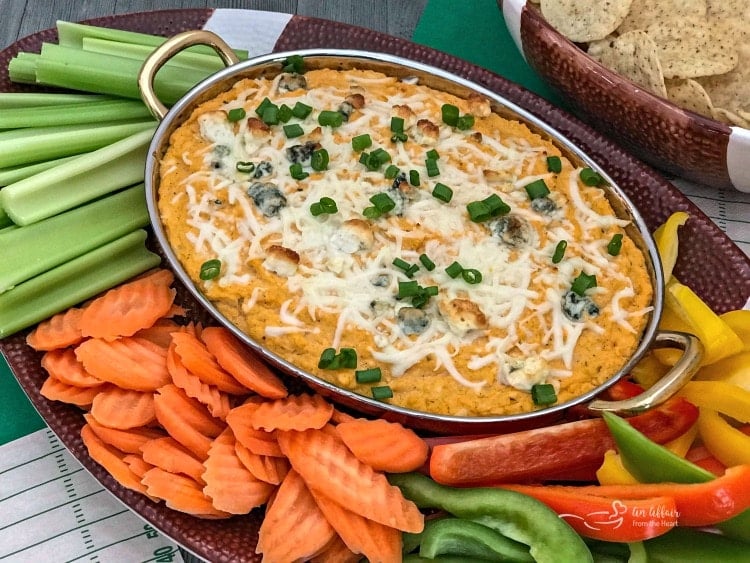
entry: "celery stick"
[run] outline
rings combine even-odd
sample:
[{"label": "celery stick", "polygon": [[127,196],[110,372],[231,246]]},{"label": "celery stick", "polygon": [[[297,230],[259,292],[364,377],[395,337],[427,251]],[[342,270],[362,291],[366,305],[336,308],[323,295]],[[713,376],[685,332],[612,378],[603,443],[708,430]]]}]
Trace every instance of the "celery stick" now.
[{"label": "celery stick", "polygon": [[20,227],[16,225],[11,224],[7,226],[0,227],[0,235],[11,231],[20,228]]},{"label": "celery stick", "polygon": [[17,229],[0,234],[0,246],[3,250],[3,259],[0,263],[0,293],[7,291],[18,284],[137,229],[147,226],[149,222],[148,210],[146,206],[144,185],[140,184],[88,204]]},{"label": "celery stick", "polygon": [[0,112],[0,129],[35,127],[90,123],[100,123],[106,121],[121,121],[135,119],[147,119],[151,117],[148,108],[141,102],[133,100],[118,99],[74,104],[36,107],[16,108]]},{"label": "celery stick", "polygon": [[3,228],[14,225],[12,221],[5,211],[0,206],[0,228]]},{"label": "celery stick", "polygon": [[[83,50],[85,51],[134,59],[143,62],[155,49],[150,46],[104,40],[99,38],[83,37]],[[216,72],[226,66],[217,54],[210,55],[183,51],[178,53],[170,59],[167,65],[177,66],[190,69],[211,72]]]},{"label": "celery stick", "polygon": [[[160,45],[166,40],[164,37],[116,29],[107,28],[64,21],[56,21],[59,39],[59,44],[73,47],[82,48],[83,38],[90,37],[126,43],[132,43],[154,47]],[[211,54],[215,53],[211,47],[202,45],[189,48],[187,51]],[[248,51],[239,49],[233,49],[238,57],[243,60],[248,58]]]},{"label": "celery stick", "polygon": [[[101,66],[93,67],[76,64],[75,60],[68,62],[61,62],[56,60],[40,59],[36,66],[36,79],[38,84],[136,99],[141,99],[137,83],[137,74],[140,67],[136,61],[118,58],[126,63],[115,66]],[[181,69],[167,68],[158,73],[155,82],[155,91],[164,104],[173,104],[189,90],[210,74]]]},{"label": "celery stick", "polygon": [[17,225],[26,225],[55,215],[118,189],[144,180],[144,164],[148,147],[154,131],[152,127],[107,146],[5,187],[0,192],[0,206]]},{"label": "celery stick", "polygon": [[52,159],[97,149],[146,129],[153,130],[154,120],[126,123],[66,126],[57,126],[46,128],[33,128],[0,132],[0,168]]},{"label": "celery stick", "polygon": [[27,165],[22,165],[0,169],[0,186],[5,186],[36,174],[78,157],[79,155],[72,155],[57,159],[49,160]]},{"label": "celery stick", "polygon": [[112,97],[93,94],[44,93],[10,92],[0,92],[0,109],[64,105],[101,101],[114,99]]},{"label": "celery stick", "polygon": [[15,83],[32,84],[36,84],[36,65],[34,61],[17,57],[13,57],[8,64],[8,75],[10,80]]},{"label": "celery stick", "polygon": [[132,277],[158,265],[161,258],[145,247],[146,231],[141,229],[128,234],[33,278],[0,295],[0,338],[4,338],[81,302]]}]

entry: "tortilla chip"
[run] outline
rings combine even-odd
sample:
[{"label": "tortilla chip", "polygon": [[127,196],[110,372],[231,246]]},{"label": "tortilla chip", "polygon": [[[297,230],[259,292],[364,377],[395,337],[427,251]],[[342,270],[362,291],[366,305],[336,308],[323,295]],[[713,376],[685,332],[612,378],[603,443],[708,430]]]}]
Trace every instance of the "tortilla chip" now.
[{"label": "tortilla chip", "polygon": [[709,95],[715,107],[723,108],[733,113],[741,111],[750,111],[750,45],[743,45],[738,52],[738,63],[735,69],[724,74],[700,78],[697,79]]},{"label": "tortilla chip", "polygon": [[746,128],[750,128],[750,125],[746,119],[736,113],[730,111],[723,108],[713,108],[713,119],[724,122],[728,124]]},{"label": "tortilla chip", "polygon": [[587,42],[603,39],[613,32],[622,22],[626,16],[633,0],[541,0],[541,10],[544,17],[553,27],[570,40],[576,42]]},{"label": "tortilla chip", "polygon": [[707,0],[707,14],[709,19],[728,19],[740,21],[750,22],[750,3],[746,0]]},{"label": "tortilla chip", "polygon": [[713,105],[711,99],[702,86],[696,81],[692,79],[674,79],[665,81],[668,99],[673,103],[683,108],[713,119]]},{"label": "tortilla chip", "polygon": [[590,56],[605,66],[655,94],[664,97],[668,96],[660,62],[658,58],[656,46],[644,31],[636,30],[624,34],[616,38],[611,38],[590,43],[588,52]]},{"label": "tortilla chip", "polygon": [[656,45],[665,78],[692,78],[727,73],[737,66],[738,56],[733,37],[727,34],[727,27],[719,22],[709,22],[702,18],[690,17],[677,21],[655,22],[647,27],[646,31]]},{"label": "tortilla chip", "polygon": [[670,21],[693,16],[705,18],[707,13],[707,0],[633,0],[629,13],[617,29],[618,34],[622,34],[632,30],[645,29],[652,23],[662,21]]}]

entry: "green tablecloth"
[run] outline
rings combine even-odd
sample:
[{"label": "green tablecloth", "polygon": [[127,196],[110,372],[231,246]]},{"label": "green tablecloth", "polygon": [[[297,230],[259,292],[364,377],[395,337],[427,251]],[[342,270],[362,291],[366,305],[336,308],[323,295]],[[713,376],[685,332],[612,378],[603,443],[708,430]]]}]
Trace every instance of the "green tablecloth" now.
[{"label": "green tablecloth", "polygon": [[[446,52],[497,73],[527,88],[554,103],[559,103],[558,99],[528,66],[519,52],[505,26],[503,18],[495,0],[430,0],[413,36],[415,42]],[[0,445],[42,428],[44,424],[15,380],[4,359],[0,363]]]}]

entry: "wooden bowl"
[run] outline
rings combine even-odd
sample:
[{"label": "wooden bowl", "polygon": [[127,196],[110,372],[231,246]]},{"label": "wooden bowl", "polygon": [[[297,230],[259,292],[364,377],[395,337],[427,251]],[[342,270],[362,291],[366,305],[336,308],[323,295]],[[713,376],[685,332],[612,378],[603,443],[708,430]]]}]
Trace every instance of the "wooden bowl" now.
[{"label": "wooden bowl", "polygon": [[497,0],[510,33],[528,64],[562,96],[573,113],[593,127],[613,139],[640,159],[668,173],[716,188],[732,187],[750,193],[750,165],[746,162],[750,151],[750,130],[720,122],[681,108],[608,69],[593,59],[581,48],[558,32],[544,19],[538,6],[526,0]]}]

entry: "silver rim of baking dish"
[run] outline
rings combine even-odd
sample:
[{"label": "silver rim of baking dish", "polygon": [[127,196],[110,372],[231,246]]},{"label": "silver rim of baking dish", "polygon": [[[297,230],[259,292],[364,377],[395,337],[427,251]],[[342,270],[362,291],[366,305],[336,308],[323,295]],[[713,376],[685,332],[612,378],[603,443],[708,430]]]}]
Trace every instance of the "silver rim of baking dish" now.
[{"label": "silver rim of baking dish", "polygon": [[[658,250],[643,219],[630,200],[607,173],[586,153],[544,121],[498,94],[459,76],[432,66],[393,55],[346,49],[307,49],[268,54],[227,66],[194,87],[169,110],[150,107],[153,114],[161,120],[151,143],[145,171],[147,204],[156,237],[176,274],[197,300],[238,337],[270,362],[287,373],[315,383],[334,397],[341,396],[352,402],[364,403],[370,411],[384,411],[441,423],[482,424],[522,421],[560,412],[572,406],[589,401],[630,371],[652,345],[658,347],[675,346],[684,349],[683,359],[675,366],[684,372],[657,386],[646,400],[623,402],[593,401],[591,410],[611,410],[623,412],[639,412],[663,401],[689,379],[697,367],[702,351],[699,341],[692,335],[658,331],[658,323],[663,309],[664,279]],[[597,171],[608,182],[605,191],[617,217],[631,221],[626,230],[647,258],[646,262],[653,288],[652,312],[637,348],[623,367],[605,382],[584,394],[568,401],[530,412],[503,415],[471,416],[446,415],[419,411],[383,402],[342,388],[297,367],[248,336],[221,314],[196,286],[184,270],[167,239],[159,218],[157,202],[158,162],[167,145],[169,134],[189,117],[194,107],[228,89],[235,81],[248,76],[275,75],[279,73],[284,62],[291,55],[303,56],[308,68],[370,68],[401,78],[417,77],[420,83],[464,97],[468,92],[476,92],[490,99],[494,111],[503,117],[521,121],[557,145],[566,156]],[[163,54],[155,52],[150,63],[150,78],[169,57],[163,58],[169,49],[165,44]],[[138,82],[142,89],[148,80],[143,70]],[[206,43],[205,39],[192,42],[182,39],[183,44]],[[227,64],[232,61],[231,55],[222,57]],[[221,47],[211,44],[219,52]]]}]

